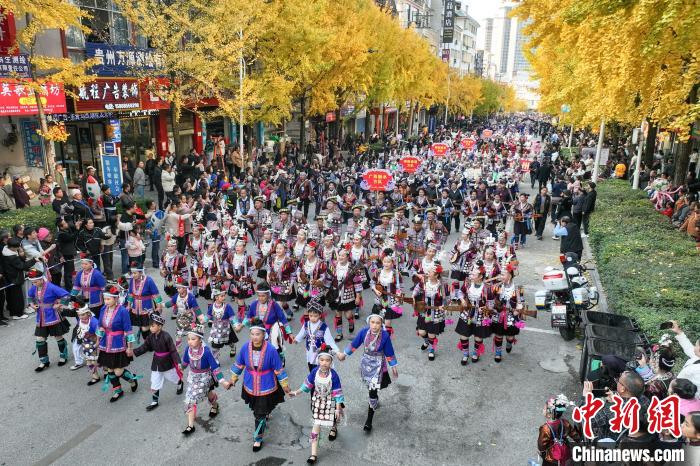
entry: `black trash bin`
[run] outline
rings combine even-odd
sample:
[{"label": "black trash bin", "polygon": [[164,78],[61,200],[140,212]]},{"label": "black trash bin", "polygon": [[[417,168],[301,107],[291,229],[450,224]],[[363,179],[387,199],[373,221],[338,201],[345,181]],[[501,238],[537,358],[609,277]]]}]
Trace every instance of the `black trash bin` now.
[{"label": "black trash bin", "polygon": [[608,340],[600,338],[585,338],[581,357],[580,374],[580,380],[583,382],[590,371],[598,368],[591,368],[597,362],[599,363],[604,355],[614,355],[631,362],[634,358],[636,348],[640,345],[636,342],[629,342]]},{"label": "black trash bin", "polygon": [[618,328],[628,331],[637,332],[640,330],[639,325],[633,320],[628,317],[619,314],[615,314],[606,312],[594,311],[589,311],[583,312],[583,321],[584,325],[592,324]]},{"label": "black trash bin", "polygon": [[649,342],[645,335],[641,332],[630,331],[619,327],[595,324],[590,324],[585,326],[585,338],[595,338],[634,344],[644,347],[650,346]]}]

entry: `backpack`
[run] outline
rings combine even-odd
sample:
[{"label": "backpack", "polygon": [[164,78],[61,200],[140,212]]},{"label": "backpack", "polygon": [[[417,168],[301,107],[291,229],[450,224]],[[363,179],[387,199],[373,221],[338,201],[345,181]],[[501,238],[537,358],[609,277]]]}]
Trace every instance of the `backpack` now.
[{"label": "backpack", "polygon": [[552,458],[560,464],[562,464],[571,457],[571,452],[564,436],[565,431],[566,429],[563,421],[560,422],[561,427],[561,431],[558,438],[552,426],[547,422],[547,425],[552,433],[553,444],[549,447],[549,452]]}]

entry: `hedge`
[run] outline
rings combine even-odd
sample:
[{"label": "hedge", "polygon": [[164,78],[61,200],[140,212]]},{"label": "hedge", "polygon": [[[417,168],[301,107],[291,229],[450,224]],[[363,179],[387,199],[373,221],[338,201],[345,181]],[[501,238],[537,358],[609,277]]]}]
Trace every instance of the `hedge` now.
[{"label": "hedge", "polygon": [[[42,227],[46,227],[53,231],[56,224],[56,214],[50,205],[46,206],[34,206],[23,209],[16,210],[12,210],[6,213],[0,215],[0,229],[6,229],[11,232],[14,225],[19,224],[24,224],[25,226]],[[145,213],[146,205],[148,200],[140,199],[135,202]],[[119,203],[117,208],[117,213],[124,213]]]},{"label": "hedge", "polygon": [[668,320],[677,320],[693,341],[700,336],[700,316],[698,312],[700,300],[700,267],[699,256],[694,243],[685,232],[680,232],[672,226],[669,219],[656,211],[643,191],[630,189],[629,183],[617,179],[599,183],[596,207],[592,216],[589,242],[597,262],[597,266],[603,286],[607,294],[610,311],[629,316],[637,320],[645,333],[654,341],[665,332],[658,329],[661,323]]},{"label": "hedge", "polygon": [[0,214],[0,229],[6,229],[11,232],[14,225],[18,224],[22,224],[26,226],[41,227],[46,227],[53,231],[55,227],[56,214],[52,209],[50,205],[46,206],[35,206],[16,210],[12,210],[6,213]]}]

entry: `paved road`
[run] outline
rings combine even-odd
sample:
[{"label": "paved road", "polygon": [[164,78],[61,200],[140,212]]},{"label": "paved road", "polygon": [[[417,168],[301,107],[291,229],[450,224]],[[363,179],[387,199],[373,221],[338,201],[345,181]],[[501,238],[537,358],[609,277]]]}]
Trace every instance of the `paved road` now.
[{"label": "paved road", "polygon": [[[321,438],[320,463],[337,465],[354,464],[433,464],[522,465],[535,454],[536,430],[542,421],[542,405],[547,396],[563,392],[572,397],[579,391],[576,375],[580,353],[575,342],[565,342],[549,328],[548,314],[529,320],[513,352],[496,365],[490,347],[480,363],[462,368],[453,328],[441,336],[437,359],[430,363],[421,351],[414,330],[414,320],[408,312],[393,324],[397,332],[394,342],[399,363],[399,378],[386,390],[379,392],[382,406],[375,417],[374,430],[369,436],[362,431],[368,396],[359,379],[357,355],[337,364],[348,403],[349,421],[333,444]],[[109,395],[100,391],[99,385],[88,388],[85,368],[75,372],[53,366],[39,375],[32,371],[37,362],[33,352],[33,324],[30,318],[0,330],[1,377],[0,408],[3,413],[1,465],[50,464],[207,464],[262,465],[303,464],[308,456],[310,421],[308,398],[289,399],[275,411],[263,451],[251,452],[252,415],[240,398],[240,386],[228,392],[220,390],[221,415],[209,422],[206,405],[201,411],[205,416],[197,421],[197,432],[185,440],[180,433],[185,424],[182,398],[175,395],[173,386],[166,386],[161,395],[161,407],[148,414],[144,408],[150,401],[148,382],[150,359],[147,355],[135,360],[130,369],[146,376],[136,394],[129,392],[117,404],[109,404]],[[533,292],[540,287],[543,268],[557,263],[558,243],[551,240],[550,225],[543,241],[530,241],[526,249],[519,251],[520,273],[516,280],[524,285],[531,303]],[[301,383],[307,373],[302,346],[291,347],[287,367],[293,387]],[[57,348],[50,342],[50,354],[55,362]],[[221,364],[230,368],[230,359],[224,355]],[[167,321],[167,330],[174,331],[174,321]]]}]

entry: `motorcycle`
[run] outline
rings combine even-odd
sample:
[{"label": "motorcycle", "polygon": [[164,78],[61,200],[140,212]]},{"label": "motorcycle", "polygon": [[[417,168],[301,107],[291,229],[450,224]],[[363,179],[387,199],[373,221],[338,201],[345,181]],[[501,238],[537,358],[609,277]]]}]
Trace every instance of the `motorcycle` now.
[{"label": "motorcycle", "polygon": [[574,253],[560,254],[561,269],[550,267],[546,268],[542,279],[545,289],[535,292],[535,303],[538,310],[545,310],[551,312],[551,327],[559,329],[560,334],[565,341],[569,341],[574,338],[576,329],[582,321],[582,312],[591,309],[599,303],[599,292],[595,286],[591,286],[583,273],[587,270],[584,264],[580,264],[578,256]]}]

